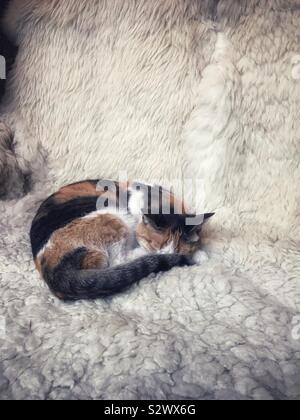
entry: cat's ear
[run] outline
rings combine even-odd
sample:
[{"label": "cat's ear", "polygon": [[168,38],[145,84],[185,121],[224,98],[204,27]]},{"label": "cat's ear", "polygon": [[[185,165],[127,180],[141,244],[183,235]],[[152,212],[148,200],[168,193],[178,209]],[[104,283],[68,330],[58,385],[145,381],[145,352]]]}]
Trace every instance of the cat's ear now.
[{"label": "cat's ear", "polygon": [[144,225],[148,226],[148,225],[152,226],[153,225],[153,221],[149,216],[149,215],[144,214],[143,216],[143,220],[142,218]]},{"label": "cat's ear", "polygon": [[143,217],[143,222],[145,226],[150,226],[155,229],[157,230],[161,228],[162,222],[161,218],[163,217],[160,215],[148,214],[144,214]]},{"label": "cat's ear", "polygon": [[203,224],[205,223],[215,215],[215,213],[205,213],[203,216]]},{"label": "cat's ear", "polygon": [[186,240],[189,242],[198,242],[199,240],[203,225],[216,214],[214,213],[206,213],[202,215],[192,216],[195,220],[196,224],[186,224],[184,231]]},{"label": "cat's ear", "polygon": [[[202,227],[203,225],[204,224],[216,214],[214,213],[204,213],[206,214],[196,215],[186,215],[186,227],[187,231],[192,230],[196,230]],[[187,222],[188,220],[188,224]]]},{"label": "cat's ear", "polygon": [[170,228],[170,217],[169,215],[159,214],[144,214],[143,219],[143,221],[145,225],[149,225],[156,230],[161,231],[163,231],[169,228]]}]

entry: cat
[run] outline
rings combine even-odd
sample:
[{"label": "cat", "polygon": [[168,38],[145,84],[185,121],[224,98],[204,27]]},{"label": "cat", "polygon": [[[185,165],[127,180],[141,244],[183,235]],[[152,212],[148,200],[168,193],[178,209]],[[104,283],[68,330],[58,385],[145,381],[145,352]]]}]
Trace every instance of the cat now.
[{"label": "cat", "polygon": [[[33,255],[37,269],[53,293],[61,300],[70,301],[85,299],[95,299],[112,295],[126,289],[149,275],[167,271],[175,267],[189,266],[194,264],[193,256],[200,248],[200,236],[202,225],[215,214],[205,214],[197,224],[191,225],[186,224],[187,217],[194,217],[186,212],[184,204],[171,193],[159,187],[159,194],[153,194],[154,186],[138,182],[84,181],[64,187],[50,197],[42,204],[33,221],[30,234]],[[162,210],[166,202],[169,206],[169,214],[163,214]],[[112,185],[113,189],[106,186]]]}]

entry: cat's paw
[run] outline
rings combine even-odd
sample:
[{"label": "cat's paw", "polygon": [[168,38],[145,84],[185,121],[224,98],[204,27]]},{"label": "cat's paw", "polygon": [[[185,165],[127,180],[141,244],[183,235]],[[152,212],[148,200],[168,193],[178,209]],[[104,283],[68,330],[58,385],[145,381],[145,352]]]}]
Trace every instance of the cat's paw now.
[{"label": "cat's paw", "polygon": [[193,260],[196,265],[201,265],[208,261],[209,259],[209,258],[206,252],[202,250],[198,250],[193,256]]},{"label": "cat's paw", "polygon": [[160,250],[157,252],[160,254],[174,254],[175,250],[174,249],[174,244],[172,243],[170,243],[164,247]]},{"label": "cat's paw", "polygon": [[145,256],[150,254],[149,253],[146,249],[145,249],[141,247],[139,248],[137,248],[131,251],[129,256],[129,260],[131,260],[131,261]]}]

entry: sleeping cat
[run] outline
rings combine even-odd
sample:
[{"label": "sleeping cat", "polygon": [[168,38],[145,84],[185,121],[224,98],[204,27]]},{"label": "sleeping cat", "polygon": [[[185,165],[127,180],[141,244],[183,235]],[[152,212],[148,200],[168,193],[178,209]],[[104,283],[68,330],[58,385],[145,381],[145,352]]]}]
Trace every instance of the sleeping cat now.
[{"label": "sleeping cat", "polygon": [[[33,222],[30,235],[33,255],[38,270],[54,294],[62,300],[94,299],[111,295],[120,292],[149,275],[167,271],[175,267],[189,266],[194,263],[193,256],[200,248],[200,234],[203,223],[214,215],[206,213],[198,224],[187,225],[186,221],[189,216],[185,209],[185,205],[172,194],[159,187],[159,195],[152,194],[153,186],[135,182],[121,183],[106,181],[86,181],[64,187],[45,201],[41,206]],[[169,214],[163,214],[162,210],[167,201],[169,206]],[[113,184],[114,189],[104,186]]]}]

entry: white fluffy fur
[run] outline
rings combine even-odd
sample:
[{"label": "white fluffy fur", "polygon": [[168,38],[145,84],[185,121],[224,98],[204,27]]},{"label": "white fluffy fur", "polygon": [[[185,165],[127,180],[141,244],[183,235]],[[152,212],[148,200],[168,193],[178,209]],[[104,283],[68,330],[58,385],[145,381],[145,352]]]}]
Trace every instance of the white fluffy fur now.
[{"label": "white fluffy fur", "polygon": [[[15,161],[23,172],[31,171],[45,183],[20,201],[1,203],[1,246],[0,250],[1,294],[0,316],[5,320],[7,334],[1,342],[0,375],[0,397],[10,398],[300,398],[299,341],[293,332],[293,318],[300,313],[300,201],[299,197],[300,161],[299,129],[300,85],[294,57],[299,55],[300,8],[298,0],[202,0],[85,0],[13,0],[4,26],[21,45],[2,116],[16,131]],[[206,211],[218,211],[207,232],[205,247],[209,260],[200,255],[201,266],[172,272],[156,279],[148,279],[127,293],[110,301],[67,305],[58,302],[40,284],[31,260],[28,238],[29,225],[39,202],[56,186],[90,177],[114,177],[126,169],[130,177],[148,180],[188,177],[203,178],[206,189]],[[0,171],[7,159],[9,148],[2,145],[6,151],[0,155]]]}]

